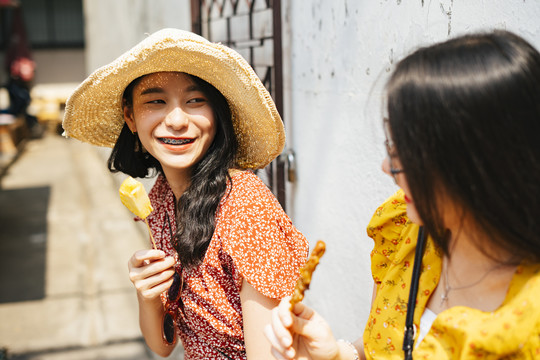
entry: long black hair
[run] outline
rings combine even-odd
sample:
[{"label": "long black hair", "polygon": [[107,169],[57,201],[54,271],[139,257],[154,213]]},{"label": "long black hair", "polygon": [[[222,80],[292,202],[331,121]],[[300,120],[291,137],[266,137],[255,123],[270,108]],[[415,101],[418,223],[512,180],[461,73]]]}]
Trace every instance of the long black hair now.
[{"label": "long black hair", "polygon": [[448,252],[448,233],[442,221],[445,204],[440,201],[441,192],[457,203],[466,215],[471,215],[478,229],[489,235],[493,244],[523,259],[540,260],[540,237],[539,233],[540,199],[540,54],[525,40],[507,31],[495,31],[490,33],[469,35],[452,39],[443,43],[417,50],[398,64],[387,85],[388,115],[391,135],[417,210],[426,229],[443,251]]},{"label": "long black hair", "polygon": [[[191,172],[190,184],[177,202],[177,232],[174,237],[173,244],[178,254],[179,259],[183,266],[188,268],[196,266],[201,263],[214,232],[216,212],[221,199],[225,195],[227,188],[227,183],[232,181],[228,170],[235,166],[238,143],[233,127],[230,109],[226,99],[216,88],[207,82],[193,75],[189,75],[201,91],[207,98],[214,112],[216,127],[216,133],[212,143],[202,160],[195,164]],[[114,172],[120,171],[135,177],[144,177],[155,172],[162,172],[161,165],[154,157],[144,150],[137,135],[132,133],[125,124],[108,161],[109,169]],[[124,91],[124,106],[132,106],[132,91],[141,78],[137,78]]]}]

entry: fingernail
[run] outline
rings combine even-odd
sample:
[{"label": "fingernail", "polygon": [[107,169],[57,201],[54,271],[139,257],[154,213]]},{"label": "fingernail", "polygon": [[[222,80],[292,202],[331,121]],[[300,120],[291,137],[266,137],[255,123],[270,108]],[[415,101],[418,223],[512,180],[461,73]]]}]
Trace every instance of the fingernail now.
[{"label": "fingernail", "polygon": [[293,359],[295,354],[295,353],[293,349],[290,349],[286,350],[286,354],[288,358],[289,357],[291,359]]}]

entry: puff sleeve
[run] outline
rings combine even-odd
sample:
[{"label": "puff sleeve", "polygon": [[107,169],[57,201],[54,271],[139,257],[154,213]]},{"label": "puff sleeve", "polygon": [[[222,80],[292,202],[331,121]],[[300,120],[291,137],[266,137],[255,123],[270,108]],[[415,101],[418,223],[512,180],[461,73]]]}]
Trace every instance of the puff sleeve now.
[{"label": "puff sleeve", "polygon": [[254,174],[250,172],[245,172],[233,178],[233,185],[223,205],[218,219],[219,223],[219,236],[221,240],[223,250],[232,258],[236,271],[235,278],[238,285],[244,279],[263,295],[278,299],[291,294],[299,274],[299,269],[306,262],[308,247],[308,243],[305,237],[295,228],[275,197],[263,182]]},{"label": "puff sleeve", "polygon": [[380,206],[376,210],[367,227],[367,233],[374,241],[374,247],[371,253],[371,267],[373,278],[376,284],[380,285],[388,269],[393,265],[397,265],[403,263],[405,258],[414,252],[418,230],[418,226],[411,223],[406,216],[406,205],[403,191],[399,190],[389,198]]}]

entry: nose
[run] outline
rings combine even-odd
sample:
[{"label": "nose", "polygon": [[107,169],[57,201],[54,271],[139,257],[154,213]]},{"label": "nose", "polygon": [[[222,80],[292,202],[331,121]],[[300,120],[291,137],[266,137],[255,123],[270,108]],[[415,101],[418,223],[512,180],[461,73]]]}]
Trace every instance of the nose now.
[{"label": "nose", "polygon": [[167,115],[165,119],[165,122],[166,126],[170,127],[176,130],[178,130],[188,125],[188,120],[189,122],[188,115],[179,107],[174,107]]},{"label": "nose", "polygon": [[390,171],[390,160],[388,156],[386,156],[382,162],[381,167],[383,172],[392,177],[393,177]]}]

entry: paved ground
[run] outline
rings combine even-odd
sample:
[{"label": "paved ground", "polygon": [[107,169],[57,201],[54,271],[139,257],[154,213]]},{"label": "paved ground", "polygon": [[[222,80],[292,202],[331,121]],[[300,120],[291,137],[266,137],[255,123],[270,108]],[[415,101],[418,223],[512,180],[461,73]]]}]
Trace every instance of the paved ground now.
[{"label": "paved ground", "polygon": [[[8,168],[0,184],[0,348],[7,349],[8,359],[43,360],[92,359],[139,360],[156,359],[145,346],[140,335],[135,294],[127,275],[127,261],[135,250],[148,246],[144,226],[132,222],[132,216],[118,198],[118,184],[124,177],[113,177],[106,168],[105,153],[98,148],[52,134],[47,134],[41,139],[28,140],[19,158]],[[179,351],[169,358],[182,359]]]}]

